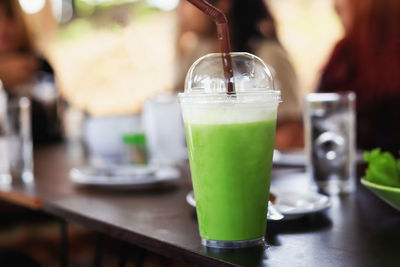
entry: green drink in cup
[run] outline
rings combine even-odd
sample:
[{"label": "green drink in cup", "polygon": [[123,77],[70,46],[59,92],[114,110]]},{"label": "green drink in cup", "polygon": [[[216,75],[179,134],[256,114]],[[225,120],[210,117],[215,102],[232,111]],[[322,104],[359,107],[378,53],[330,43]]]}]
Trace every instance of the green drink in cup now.
[{"label": "green drink in cup", "polygon": [[234,94],[229,94],[220,54],[210,54],[197,60],[190,69],[186,79],[185,92],[179,94],[185,125],[189,152],[189,156],[200,234],[204,246],[227,248],[245,247],[263,244],[266,226],[270,179],[275,132],[277,108],[280,101],[280,92],[274,90],[273,81],[270,71],[259,57],[246,53],[230,53],[233,74],[230,80],[234,88]]}]

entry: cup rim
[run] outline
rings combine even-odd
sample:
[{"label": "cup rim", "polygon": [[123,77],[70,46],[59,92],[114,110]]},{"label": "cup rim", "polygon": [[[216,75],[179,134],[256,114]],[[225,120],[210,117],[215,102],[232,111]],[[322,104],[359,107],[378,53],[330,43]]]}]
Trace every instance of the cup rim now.
[{"label": "cup rim", "polygon": [[278,104],[282,102],[281,95],[280,91],[272,90],[268,90],[266,91],[237,92],[233,95],[229,95],[225,92],[212,93],[198,92],[183,92],[178,94],[178,99],[180,103],[208,104],[215,103],[240,104],[265,103],[274,104]]}]

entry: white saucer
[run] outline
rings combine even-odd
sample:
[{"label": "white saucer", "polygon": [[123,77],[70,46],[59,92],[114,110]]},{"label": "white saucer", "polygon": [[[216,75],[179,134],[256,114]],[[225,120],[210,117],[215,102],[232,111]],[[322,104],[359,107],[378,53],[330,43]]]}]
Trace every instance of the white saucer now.
[{"label": "white saucer", "polygon": [[299,192],[286,190],[275,188],[271,188],[271,191],[276,197],[274,204],[275,208],[285,216],[284,220],[289,220],[294,219],[310,214],[320,212],[327,209],[331,206],[331,202],[328,196],[323,195],[316,192]]},{"label": "white saucer", "polygon": [[196,202],[194,198],[194,193],[195,192],[191,191],[186,195],[186,200],[189,205],[193,207],[196,207]]},{"label": "white saucer", "polygon": [[180,172],[177,168],[167,167],[158,168],[152,165],[138,166],[132,166],[120,166],[119,168],[105,169],[96,168],[89,166],[81,168],[74,168],[70,170],[70,180],[74,183],[78,185],[101,187],[120,189],[127,189],[168,182],[178,179],[180,176]]},{"label": "white saucer", "polygon": [[[329,208],[331,204],[329,197],[315,192],[301,193],[296,192],[292,191],[286,191],[275,189],[271,190],[276,197],[274,207],[285,216],[282,220],[289,220],[296,219],[309,214],[320,212]],[[196,208],[196,203],[194,197],[193,191],[190,191],[186,196],[186,200],[189,205]],[[271,218],[267,218],[268,220],[272,220]]]},{"label": "white saucer", "polygon": [[[306,166],[307,162],[307,156],[304,150],[301,149],[284,152],[274,149],[273,154],[273,164],[277,165],[288,166],[298,167],[302,167]],[[357,149],[356,154],[356,163],[360,163],[364,162],[363,153],[363,151]]]},{"label": "white saucer", "polygon": [[290,166],[295,166],[302,167],[306,165],[306,161],[307,159],[304,150],[297,150],[289,152],[282,152],[278,150],[274,149],[273,154],[273,164],[279,165]]},{"label": "white saucer", "polygon": [[[267,216],[267,220],[270,221],[279,221],[284,219],[284,217],[280,214],[277,216],[276,212],[271,212],[269,209]],[[194,198],[194,194],[193,191],[190,191],[186,196],[186,200],[189,205],[195,208],[196,206],[196,202]]]}]

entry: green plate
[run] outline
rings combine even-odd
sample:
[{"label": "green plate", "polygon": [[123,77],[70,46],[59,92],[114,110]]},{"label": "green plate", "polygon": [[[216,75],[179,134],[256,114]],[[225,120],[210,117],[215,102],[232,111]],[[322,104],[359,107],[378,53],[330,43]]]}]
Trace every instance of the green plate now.
[{"label": "green plate", "polygon": [[373,183],[362,178],[361,183],[374,193],[380,198],[393,207],[399,211],[400,211],[400,188],[398,187],[394,187],[381,185]]}]

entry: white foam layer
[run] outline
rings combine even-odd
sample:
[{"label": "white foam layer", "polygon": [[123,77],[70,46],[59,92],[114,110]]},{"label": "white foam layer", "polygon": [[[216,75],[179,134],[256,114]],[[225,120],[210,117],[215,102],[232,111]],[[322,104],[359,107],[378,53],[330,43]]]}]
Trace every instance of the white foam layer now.
[{"label": "white foam layer", "polygon": [[237,104],[232,104],[226,105],[222,104],[218,105],[191,105],[188,103],[182,104],[183,116],[185,123],[194,124],[226,124],[245,123],[276,120],[277,112],[277,105],[267,106],[260,106]]}]

